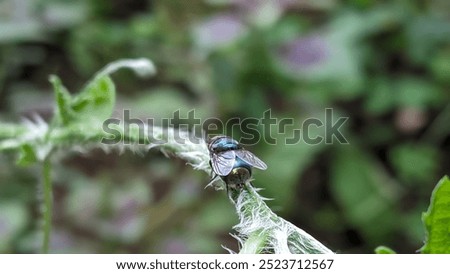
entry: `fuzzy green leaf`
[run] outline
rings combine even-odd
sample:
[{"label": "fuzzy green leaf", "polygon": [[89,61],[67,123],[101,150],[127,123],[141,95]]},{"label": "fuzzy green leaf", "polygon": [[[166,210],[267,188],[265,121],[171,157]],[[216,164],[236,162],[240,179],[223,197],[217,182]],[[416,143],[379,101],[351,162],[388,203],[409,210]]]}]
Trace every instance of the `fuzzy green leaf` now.
[{"label": "fuzzy green leaf", "polygon": [[442,254],[450,254],[450,180],[448,176],[444,176],[434,189],[431,198],[430,205],[427,212],[423,213],[422,218],[426,231],[426,239],[425,244],[421,249],[421,253]]},{"label": "fuzzy green leaf", "polygon": [[20,152],[19,157],[17,161],[17,164],[24,166],[26,166],[37,162],[38,160],[38,158],[34,149],[31,145],[27,144],[25,144],[20,147]]},{"label": "fuzzy green leaf", "polygon": [[77,121],[82,123],[97,122],[102,122],[111,116],[115,101],[115,87],[113,81],[107,76],[96,78],[91,82],[87,86],[81,93],[74,97],[71,106]]},{"label": "fuzzy green leaf", "polygon": [[61,80],[56,76],[51,76],[50,79],[54,88],[57,105],[57,109],[55,118],[58,122],[56,123],[66,126],[73,123],[81,124],[87,126],[97,126],[106,119],[110,117],[112,113],[115,101],[115,87],[113,82],[108,76],[98,77],[94,78],[86,87],[83,91],[74,97],[72,97],[65,87],[62,84]]},{"label": "fuzzy green leaf", "polygon": [[71,96],[67,89],[63,85],[59,77],[53,75],[48,79],[53,85],[57,107],[55,115],[55,119],[59,119],[62,124],[65,125],[69,124],[72,119],[73,115],[71,107]]}]

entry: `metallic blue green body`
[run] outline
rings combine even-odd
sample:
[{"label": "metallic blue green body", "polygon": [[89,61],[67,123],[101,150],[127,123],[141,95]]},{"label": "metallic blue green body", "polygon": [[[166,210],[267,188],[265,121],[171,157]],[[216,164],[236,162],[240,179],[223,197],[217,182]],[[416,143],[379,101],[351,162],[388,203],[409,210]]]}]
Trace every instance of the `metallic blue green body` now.
[{"label": "metallic blue green body", "polygon": [[252,172],[252,166],[261,169],[265,169],[268,167],[262,161],[250,152],[246,150],[235,140],[226,136],[216,136],[211,139],[208,144],[208,149],[211,157],[210,164],[213,171],[216,175],[221,177],[228,185],[241,186],[251,178]]}]

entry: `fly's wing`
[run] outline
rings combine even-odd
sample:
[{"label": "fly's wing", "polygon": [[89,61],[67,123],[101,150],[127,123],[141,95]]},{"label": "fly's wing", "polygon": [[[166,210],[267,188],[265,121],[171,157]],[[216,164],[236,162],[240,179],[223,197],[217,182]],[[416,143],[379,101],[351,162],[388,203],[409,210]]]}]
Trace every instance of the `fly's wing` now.
[{"label": "fly's wing", "polygon": [[256,168],[263,170],[267,169],[267,165],[261,160],[252,153],[246,150],[242,149],[240,150],[235,150],[236,156],[237,156],[242,160],[248,164]]},{"label": "fly's wing", "polygon": [[220,176],[225,176],[229,174],[233,168],[235,160],[235,155],[234,151],[224,151],[226,152],[216,153],[212,153],[211,156],[211,162],[212,168],[214,172],[215,173]]}]

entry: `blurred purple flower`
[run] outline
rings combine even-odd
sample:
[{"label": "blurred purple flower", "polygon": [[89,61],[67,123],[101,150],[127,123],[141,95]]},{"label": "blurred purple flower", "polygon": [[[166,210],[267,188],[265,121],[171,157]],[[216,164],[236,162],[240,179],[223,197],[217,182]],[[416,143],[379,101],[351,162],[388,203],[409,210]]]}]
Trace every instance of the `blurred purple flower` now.
[{"label": "blurred purple flower", "polygon": [[224,45],[232,42],[242,35],[244,31],[244,26],[239,19],[234,16],[225,14],[221,14],[208,19],[200,24],[196,27],[194,32],[197,43],[202,47],[207,48],[212,48]]},{"label": "blurred purple flower", "polygon": [[117,216],[113,219],[113,223],[118,231],[126,231],[130,226],[139,216],[139,206],[140,208],[139,202],[131,198],[128,197],[121,201],[118,210]]},{"label": "blurred purple flower", "polygon": [[72,235],[70,235],[67,231],[57,230],[56,229],[52,231],[51,244],[51,248],[52,252],[57,253],[63,252],[64,253],[68,253],[66,252],[71,250],[70,249],[74,247],[75,241]]},{"label": "blurred purple flower", "polygon": [[161,250],[162,253],[171,254],[184,254],[189,252],[189,250],[186,244],[182,239],[174,238],[170,238],[163,241],[162,252]]},{"label": "blurred purple flower", "polygon": [[328,44],[325,39],[317,35],[312,35],[310,36],[302,37],[287,43],[281,46],[279,50],[279,55],[281,60],[286,63],[291,68],[297,70],[309,70],[314,68],[324,63],[328,58],[330,54],[330,49]]},{"label": "blurred purple flower", "polygon": [[422,128],[428,121],[426,113],[422,109],[415,107],[402,107],[396,112],[395,117],[395,124],[399,130],[405,133],[413,133]]},{"label": "blurred purple flower", "polygon": [[286,10],[292,6],[300,4],[298,0],[274,0],[276,1],[270,0],[231,0],[230,2],[243,9],[243,10],[252,12],[257,10],[268,3],[270,3],[276,5],[278,9],[282,10]]}]

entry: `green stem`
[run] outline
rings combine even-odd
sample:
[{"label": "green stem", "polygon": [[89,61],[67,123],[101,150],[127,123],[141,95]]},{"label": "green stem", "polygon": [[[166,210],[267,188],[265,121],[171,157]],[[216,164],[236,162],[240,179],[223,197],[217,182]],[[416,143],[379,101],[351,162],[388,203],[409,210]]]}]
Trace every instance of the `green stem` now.
[{"label": "green stem", "polygon": [[43,228],[43,236],[42,253],[48,253],[49,251],[50,237],[52,225],[53,199],[51,176],[51,161],[48,156],[43,163],[43,176],[44,198],[44,204],[43,217],[44,221]]}]

